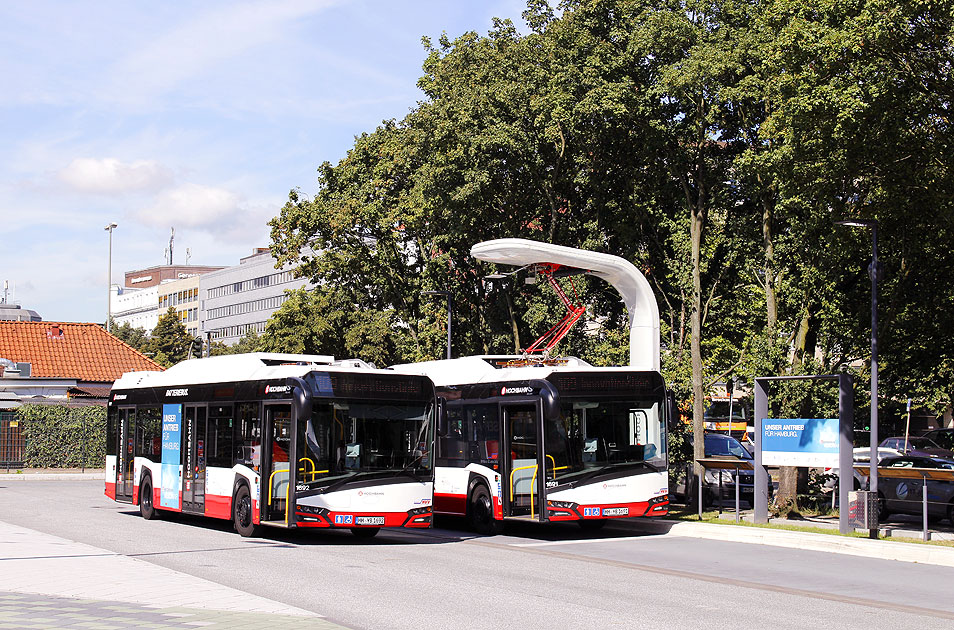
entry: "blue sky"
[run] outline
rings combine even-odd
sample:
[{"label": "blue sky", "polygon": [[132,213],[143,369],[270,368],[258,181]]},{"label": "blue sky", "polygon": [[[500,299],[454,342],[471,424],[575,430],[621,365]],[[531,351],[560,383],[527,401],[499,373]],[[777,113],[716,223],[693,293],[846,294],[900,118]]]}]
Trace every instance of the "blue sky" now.
[{"label": "blue sky", "polygon": [[415,86],[425,54],[420,37],[457,36],[470,29],[486,34],[494,16],[520,21],[524,0],[461,2],[430,0],[286,0],[262,2],[83,3],[47,2],[4,3],[0,10],[0,207],[4,234],[0,279],[11,282],[10,300],[37,311],[47,321],[104,321],[106,306],[108,236],[103,226],[116,221],[112,251],[113,282],[120,282],[124,271],[162,264],[171,226],[176,230],[174,262],[182,264],[188,247],[192,264],[230,265],[269,241],[266,223],[282,206],[291,187],[314,194],[316,168],[321,162],[342,160],[357,134],[374,129],[383,119],[402,118],[422,96]]}]

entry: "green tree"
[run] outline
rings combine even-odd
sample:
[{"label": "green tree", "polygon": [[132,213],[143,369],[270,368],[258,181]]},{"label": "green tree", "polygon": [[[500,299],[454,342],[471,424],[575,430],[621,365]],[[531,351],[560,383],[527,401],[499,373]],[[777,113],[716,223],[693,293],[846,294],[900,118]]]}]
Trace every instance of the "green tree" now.
[{"label": "green tree", "polygon": [[133,327],[127,321],[118,326],[112,321],[110,328],[113,335],[136,350],[143,351],[148,342],[148,334],[143,328]]},{"label": "green tree", "polygon": [[169,367],[187,358],[195,340],[187,331],[173,307],[170,307],[166,313],[162,315],[153,331],[145,348],[149,352],[154,353],[152,359],[164,366]]}]

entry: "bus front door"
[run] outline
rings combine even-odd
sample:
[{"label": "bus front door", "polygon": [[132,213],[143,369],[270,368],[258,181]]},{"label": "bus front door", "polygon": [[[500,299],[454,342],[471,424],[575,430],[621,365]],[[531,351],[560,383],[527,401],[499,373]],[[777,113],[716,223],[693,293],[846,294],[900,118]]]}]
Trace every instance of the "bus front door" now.
[{"label": "bus front door", "polygon": [[265,409],[265,424],[263,434],[263,458],[261,490],[262,514],[262,521],[286,521],[286,503],[289,492],[289,454],[291,438],[291,404],[266,404]]},{"label": "bus front door", "polygon": [[116,501],[132,501],[134,478],[135,410],[134,408],[122,408],[118,410],[117,458]]},{"label": "bus front door", "polygon": [[183,486],[182,490],[183,502],[182,508],[184,512],[203,514],[205,507],[206,454],[205,449],[207,423],[205,406],[186,405],[183,430],[185,434],[183,458]]},{"label": "bus front door", "polygon": [[541,414],[539,404],[509,404],[503,406],[504,446],[500,455],[506,466],[502,489],[506,494],[503,503],[505,516],[516,516],[540,518],[541,512],[541,497],[545,497],[543,491],[544,477],[539,467],[540,447],[539,428]]}]

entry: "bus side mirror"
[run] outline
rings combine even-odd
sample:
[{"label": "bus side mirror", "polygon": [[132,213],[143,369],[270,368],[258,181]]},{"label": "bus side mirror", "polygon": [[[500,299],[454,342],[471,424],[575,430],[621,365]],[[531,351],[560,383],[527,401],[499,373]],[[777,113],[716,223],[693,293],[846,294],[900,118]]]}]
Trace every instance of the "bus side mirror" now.
[{"label": "bus side mirror", "polygon": [[677,427],[679,419],[678,409],[674,392],[671,390],[666,390],[666,402],[667,424],[668,428],[671,430]]},{"label": "bus side mirror", "polygon": [[438,437],[446,437],[446,401],[442,398],[437,398],[437,414],[436,433]]}]

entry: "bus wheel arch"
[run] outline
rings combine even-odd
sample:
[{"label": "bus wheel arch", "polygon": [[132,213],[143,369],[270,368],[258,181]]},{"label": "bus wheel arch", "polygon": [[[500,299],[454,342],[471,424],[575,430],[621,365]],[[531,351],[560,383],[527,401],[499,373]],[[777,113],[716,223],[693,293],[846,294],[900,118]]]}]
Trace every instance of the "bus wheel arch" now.
[{"label": "bus wheel arch", "polygon": [[159,518],[159,514],[154,504],[154,496],[151,475],[147,472],[143,474],[139,487],[139,503],[140,513],[143,519],[148,520],[154,520]]},{"label": "bus wheel arch", "polygon": [[250,491],[247,483],[239,482],[233,492],[232,509],[233,522],[235,530],[243,537],[254,537],[258,536],[261,530],[261,526],[254,523],[253,510]]},{"label": "bus wheel arch", "polygon": [[483,535],[497,535],[503,530],[503,523],[495,518],[492,499],[489,489],[485,483],[477,482],[472,484],[468,493],[467,510],[467,518],[474,530]]}]

